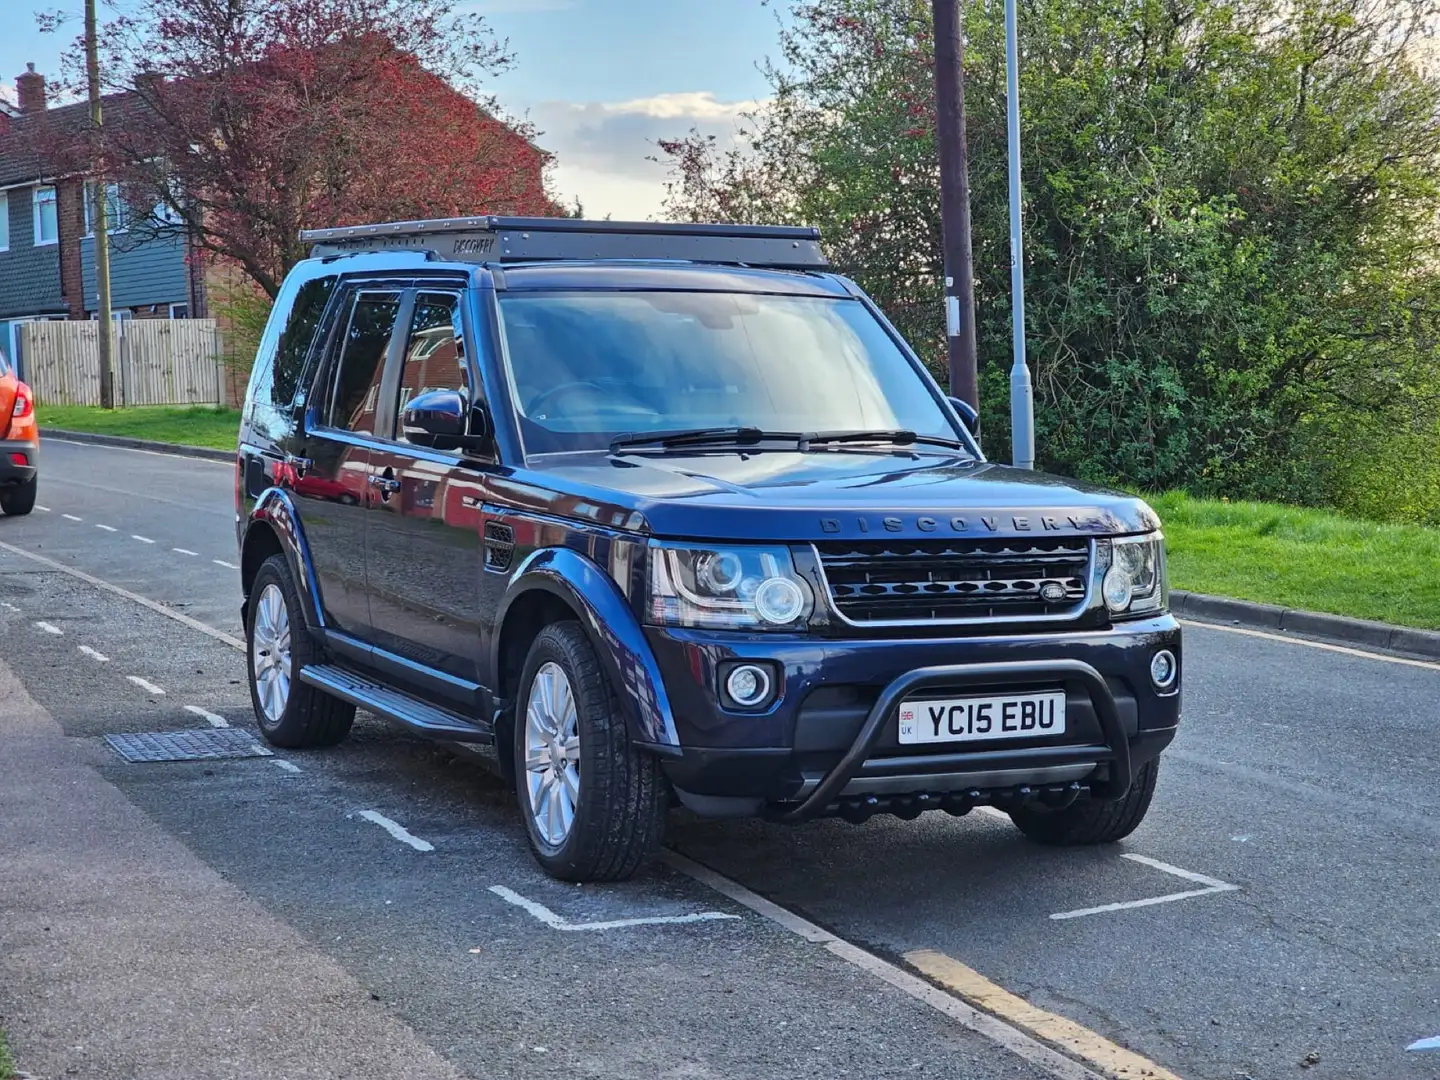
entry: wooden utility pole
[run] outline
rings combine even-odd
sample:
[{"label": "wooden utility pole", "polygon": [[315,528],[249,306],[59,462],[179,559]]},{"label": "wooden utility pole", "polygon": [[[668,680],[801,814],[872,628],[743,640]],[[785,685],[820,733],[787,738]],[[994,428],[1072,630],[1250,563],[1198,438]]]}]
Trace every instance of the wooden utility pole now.
[{"label": "wooden utility pole", "polygon": [[945,284],[950,393],[979,409],[970,210],[964,104],[963,31],[958,0],[932,0],[934,21],[937,136],[941,178],[942,221],[945,262]]},{"label": "wooden utility pole", "polygon": [[102,112],[98,57],[96,0],[85,0],[85,41],[90,115],[97,151],[92,158],[91,175],[87,183],[92,211],[98,296],[100,383],[101,406],[105,408],[115,408],[112,355],[113,347],[108,231],[108,210],[103,172]]}]

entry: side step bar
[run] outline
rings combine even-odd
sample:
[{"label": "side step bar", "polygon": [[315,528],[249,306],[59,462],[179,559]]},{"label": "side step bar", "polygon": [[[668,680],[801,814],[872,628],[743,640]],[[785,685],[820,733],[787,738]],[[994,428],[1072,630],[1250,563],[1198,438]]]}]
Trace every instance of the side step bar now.
[{"label": "side step bar", "polygon": [[487,721],[470,719],[422,701],[410,695],[356,674],[339,665],[322,664],[303,667],[299,675],[301,681],[377,714],[423,737],[444,741],[486,744],[494,744],[494,726]]}]

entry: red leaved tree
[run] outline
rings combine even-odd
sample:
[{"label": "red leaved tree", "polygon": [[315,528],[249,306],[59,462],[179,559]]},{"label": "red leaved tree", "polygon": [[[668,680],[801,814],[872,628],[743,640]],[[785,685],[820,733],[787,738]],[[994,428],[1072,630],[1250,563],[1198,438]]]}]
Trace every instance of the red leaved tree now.
[{"label": "red leaved tree", "polygon": [[[197,249],[235,264],[272,298],[289,267],[306,254],[299,230],[375,221],[492,213],[547,214],[561,212],[545,191],[544,174],[549,156],[531,144],[527,127],[503,121],[492,98],[482,94],[483,81],[508,67],[512,59],[479,16],[458,11],[452,0],[141,0],[102,29],[102,77],[107,95],[103,128],[98,133],[85,124],[51,125],[48,155],[53,161],[101,161],[108,179],[118,182],[134,228],[157,235],[184,232]],[[70,79],[84,74],[79,42],[65,64]]]}]

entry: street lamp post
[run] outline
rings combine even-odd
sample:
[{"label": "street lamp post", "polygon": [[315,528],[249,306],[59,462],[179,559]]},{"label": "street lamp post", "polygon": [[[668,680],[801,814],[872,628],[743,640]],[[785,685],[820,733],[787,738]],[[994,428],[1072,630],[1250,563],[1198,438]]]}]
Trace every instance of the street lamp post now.
[{"label": "street lamp post", "polygon": [[1020,156],[1020,129],[1018,83],[1018,42],[1016,0],[1005,0],[1010,246],[1012,302],[1012,362],[1011,377],[1012,462],[1018,468],[1033,469],[1035,458],[1033,387],[1026,357]]}]

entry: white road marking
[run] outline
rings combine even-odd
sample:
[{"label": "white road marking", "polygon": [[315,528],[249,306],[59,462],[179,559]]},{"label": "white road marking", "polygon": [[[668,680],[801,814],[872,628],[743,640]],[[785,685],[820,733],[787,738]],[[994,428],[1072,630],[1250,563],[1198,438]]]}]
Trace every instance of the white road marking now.
[{"label": "white road marking", "polygon": [[[800,916],[781,908],[738,883],[671,850],[665,850],[662,857],[672,868],[713,888],[753,911],[810,941],[819,943],[831,953],[889,984],[1042,1069],[1058,1080],[1102,1080],[1101,1075],[1059,1053],[1011,1024],[985,1013],[892,963],[838,938]],[[775,917],[774,912],[783,912],[783,920]]]},{"label": "white road marking", "polygon": [[66,513],[61,516],[66,519],[77,522],[81,522],[83,519],[77,516],[70,514]]},{"label": "white road marking", "polygon": [[1215,630],[1342,654],[1360,658],[1425,669],[1440,671],[1440,663],[1406,658],[1361,649],[1315,641],[1264,631],[1225,625],[1186,618],[1179,620],[1182,624],[1210,630]]},{"label": "white road marking", "polygon": [[206,720],[212,727],[219,728],[225,728],[230,726],[224,718],[195,705],[184,705],[185,710]]},{"label": "white road marking", "polygon": [[156,542],[154,540],[137,534],[131,534],[131,538],[140,542],[147,544],[152,544]]},{"label": "white road marking", "polygon": [[1411,1044],[1407,1048],[1408,1051],[1440,1051],[1440,1036],[1436,1036],[1419,1040]]},{"label": "white road marking", "polygon": [[127,680],[149,693],[159,696],[165,695],[165,690],[141,677],[133,675],[126,675]]},{"label": "white road marking", "polygon": [[18,613],[21,609],[12,603],[8,602],[0,602],[0,606],[2,606],[7,610]]},{"label": "white road marking", "polygon": [[704,912],[690,915],[645,917],[585,923],[572,923],[535,901],[529,899],[501,885],[492,885],[490,891],[513,905],[521,908],[552,929],[560,931],[598,931],[646,925],[662,925],[685,924],[722,920],[739,920],[739,915],[716,912]]},{"label": "white road marking", "polygon": [[197,556],[198,552],[193,551],[176,547],[177,548],[172,548],[172,551],[189,556]]},{"label": "white road marking", "polygon": [[219,559],[212,559],[212,562],[218,565],[234,570],[238,570],[240,568],[236,565]]},{"label": "white road marking", "polygon": [[271,761],[275,766],[285,771],[292,773],[299,773],[303,771],[290,761],[276,758]]},{"label": "white road marking", "polygon": [[365,810],[360,812],[359,816],[378,825],[396,839],[420,852],[432,852],[434,848],[432,844],[413,835],[396,822],[373,810]]},{"label": "white road marking", "polygon": [[156,613],[222,642],[239,651],[245,651],[246,647],[242,640],[147,598],[60,562],[5,542],[0,542],[0,549],[14,555],[26,558],[102,590],[134,602]]},{"label": "white road marking", "polygon": [[109,658],[88,645],[79,645],[78,649],[81,653],[99,662],[109,662]]},{"label": "white road marking", "polygon": [[111,532],[117,532],[118,530],[114,527],[108,525],[96,523],[95,527],[104,531]]},{"label": "white road marking", "polygon": [[48,622],[43,621],[39,621],[34,624],[40,630],[53,635],[62,635],[63,631],[59,628]]},{"label": "white road marking", "polygon": [[51,512],[49,507],[36,504],[33,509],[43,512]]},{"label": "white road marking", "polygon": [[1238,891],[1240,887],[1139,854],[1125,853],[1120,857],[1204,886],[1200,889],[1179,892],[1136,900],[1108,904],[1087,908],[1052,914],[1050,920],[1066,920],[1093,915],[1145,907],[1213,894],[1234,891]]}]

